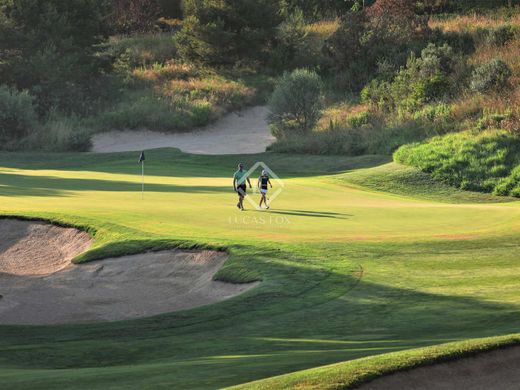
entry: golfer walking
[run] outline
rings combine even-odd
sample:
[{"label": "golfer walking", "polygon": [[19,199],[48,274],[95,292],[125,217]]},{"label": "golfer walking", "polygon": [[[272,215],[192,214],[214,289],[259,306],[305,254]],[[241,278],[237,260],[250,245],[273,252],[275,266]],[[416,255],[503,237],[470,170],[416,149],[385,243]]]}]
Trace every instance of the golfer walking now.
[{"label": "golfer walking", "polygon": [[237,206],[240,210],[244,211],[243,201],[247,193],[247,188],[246,181],[249,185],[249,188],[252,188],[250,180],[246,172],[242,163],[238,164],[238,170],[234,174],[233,181],[233,185],[234,191],[238,193],[239,199],[239,203],[238,201]]},{"label": "golfer walking", "polygon": [[258,179],[258,184],[257,184],[261,194],[261,198],[260,200],[259,207],[262,208],[262,203],[264,203],[266,207],[266,209],[269,209],[269,205],[267,203],[267,198],[268,184],[272,189],[272,183],[271,185],[270,179],[266,170],[262,170],[262,174],[261,175]]}]

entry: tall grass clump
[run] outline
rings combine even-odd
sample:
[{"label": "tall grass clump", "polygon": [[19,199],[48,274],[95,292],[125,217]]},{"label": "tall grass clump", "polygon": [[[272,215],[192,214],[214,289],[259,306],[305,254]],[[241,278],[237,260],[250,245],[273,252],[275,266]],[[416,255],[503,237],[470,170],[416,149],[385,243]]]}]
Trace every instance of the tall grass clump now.
[{"label": "tall grass clump", "polygon": [[26,91],[21,92],[6,86],[0,86],[0,144],[2,149],[12,149],[22,139],[28,136],[38,125],[37,116],[34,104],[34,98]]},{"label": "tall grass clump", "polygon": [[435,137],[425,142],[402,146],[394,154],[395,161],[407,165],[414,166],[432,175],[433,178],[462,189],[484,192],[491,192],[502,195],[511,195],[518,196],[517,186],[518,178],[518,166],[520,162],[520,139],[503,130],[489,130],[480,133],[471,131]]},{"label": "tall grass clump", "polygon": [[23,145],[23,149],[34,150],[39,150],[53,152],[75,151],[80,152],[89,151],[92,145],[90,140],[92,132],[89,126],[82,119],[75,116],[64,116],[57,114],[52,114],[49,118],[39,129],[33,136],[27,138]]}]

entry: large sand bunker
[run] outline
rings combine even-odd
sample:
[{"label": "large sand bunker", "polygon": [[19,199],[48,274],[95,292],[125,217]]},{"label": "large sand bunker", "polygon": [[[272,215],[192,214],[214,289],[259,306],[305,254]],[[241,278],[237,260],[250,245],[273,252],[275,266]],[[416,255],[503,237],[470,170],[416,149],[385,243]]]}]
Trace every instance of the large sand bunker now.
[{"label": "large sand bunker", "polygon": [[244,110],[239,113],[231,113],[209,126],[187,133],[164,133],[146,130],[112,131],[95,135],[92,139],[93,146],[91,151],[102,153],[144,150],[169,147],[175,147],[189,153],[214,155],[225,154],[248,154],[265,152],[267,146],[274,142],[274,138],[271,134],[266,121],[267,107],[259,106]]},{"label": "large sand bunker", "polygon": [[452,390],[461,389],[484,390],[492,389],[511,390],[518,390],[520,386],[520,347],[511,347],[511,348],[478,354],[478,355],[450,362],[423,367],[384,376],[359,387],[363,390]]},{"label": "large sand bunker", "polygon": [[212,251],[187,251],[173,250],[113,258],[79,265],[72,265],[69,260],[89,246],[91,240],[85,233],[72,229],[66,229],[41,223],[10,220],[0,220],[0,324],[50,324],[107,321],[137,318],[201,306],[228,299],[253,287],[256,283],[239,285],[213,281],[213,276],[228,258],[226,253]]}]

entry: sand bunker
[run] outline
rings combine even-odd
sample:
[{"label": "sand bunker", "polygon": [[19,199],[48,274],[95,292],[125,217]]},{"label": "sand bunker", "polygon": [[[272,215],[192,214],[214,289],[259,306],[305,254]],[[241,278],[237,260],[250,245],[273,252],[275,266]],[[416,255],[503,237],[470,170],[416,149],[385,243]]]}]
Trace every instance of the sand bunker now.
[{"label": "sand bunker", "polygon": [[41,222],[33,222],[10,219],[1,219],[0,224],[0,273],[23,276],[49,274],[60,270],[68,266],[74,257],[88,249],[92,240],[87,233],[71,228],[63,228]]},{"label": "sand bunker", "polygon": [[112,131],[95,135],[92,139],[93,146],[91,151],[102,153],[144,150],[169,147],[176,147],[187,153],[216,155],[223,154],[248,154],[265,152],[267,146],[274,142],[274,138],[271,134],[266,121],[267,107],[259,106],[244,110],[239,113],[231,113],[209,126],[187,133],[163,133],[146,130]]},{"label": "sand bunker", "polygon": [[359,387],[359,389],[366,390],[447,390],[465,389],[480,390],[496,389],[507,390],[519,390],[520,378],[520,347],[511,347],[511,348],[489,352],[455,361],[405,371],[382,377]]},{"label": "sand bunker", "polygon": [[71,264],[70,259],[88,247],[90,239],[86,234],[73,229],[65,229],[41,223],[7,220],[0,220],[0,324],[50,324],[107,321],[145,317],[210,304],[230,298],[253,287],[257,283],[237,285],[212,280],[214,275],[227,259],[227,254],[213,251],[186,251],[174,250],[120,257],[78,265]]}]

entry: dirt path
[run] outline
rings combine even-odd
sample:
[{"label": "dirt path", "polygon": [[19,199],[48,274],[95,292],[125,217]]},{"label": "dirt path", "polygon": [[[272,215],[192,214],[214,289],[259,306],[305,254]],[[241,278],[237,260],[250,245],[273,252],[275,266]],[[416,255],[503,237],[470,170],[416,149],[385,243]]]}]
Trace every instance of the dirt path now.
[{"label": "dirt path", "polygon": [[267,146],[275,140],[268,128],[266,120],[267,108],[262,105],[244,110],[239,113],[231,113],[209,126],[187,133],[163,133],[146,130],[112,131],[95,135],[92,139],[93,146],[91,151],[101,153],[144,150],[168,147],[176,147],[187,153],[216,155],[221,154],[248,154],[264,152]]},{"label": "dirt path", "polygon": [[228,258],[226,253],[212,251],[184,251],[176,250],[142,254],[102,260],[81,265],[72,265],[69,260],[90,246],[90,237],[82,232],[39,223],[0,219],[0,324],[29,324],[33,325],[106,321],[144,317],[211,304],[233,297],[253,287],[256,283],[238,285],[214,281],[213,276]]},{"label": "dirt path", "polygon": [[511,348],[484,353],[471,357],[451,362],[434,365],[397,373],[380,378],[359,387],[359,389],[366,390],[457,390],[461,389],[482,390],[496,389],[507,390],[520,390],[520,347],[511,347]]}]

